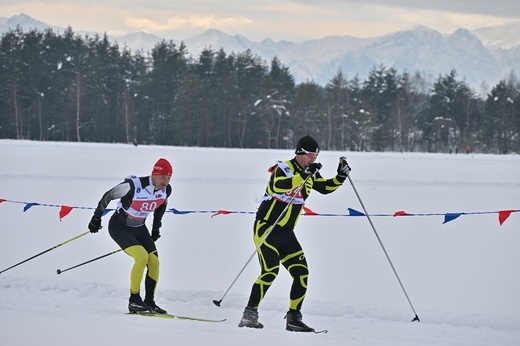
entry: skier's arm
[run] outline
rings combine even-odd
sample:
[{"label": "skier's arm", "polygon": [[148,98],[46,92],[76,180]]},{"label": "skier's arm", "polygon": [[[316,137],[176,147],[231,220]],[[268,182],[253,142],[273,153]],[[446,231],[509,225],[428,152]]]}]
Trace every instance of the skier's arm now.
[{"label": "skier's arm", "polygon": [[131,188],[131,184],[128,180],[117,185],[105,193],[100,200],[88,225],[88,227],[91,233],[97,233],[101,227],[101,218],[106,208],[111,201],[115,199],[123,197],[130,194],[133,190]]},{"label": "skier's arm", "polygon": [[332,192],[336,190],[343,184],[351,170],[351,169],[347,162],[345,157],[341,157],[338,166],[337,171],[337,175],[332,178],[326,180],[318,174],[314,182],[313,189],[323,194],[327,194]]},{"label": "skier's arm", "polygon": [[274,173],[274,175],[270,182],[271,190],[275,193],[286,193],[293,190],[299,186],[303,183],[304,179],[301,174],[296,174],[291,177],[287,177],[284,173],[281,168],[277,167]]},{"label": "skier's arm", "polygon": [[101,218],[102,215],[109,203],[113,200],[121,198],[127,195],[131,190],[131,185],[129,181],[124,181],[106,192],[99,201],[95,211],[94,212],[94,216]]}]

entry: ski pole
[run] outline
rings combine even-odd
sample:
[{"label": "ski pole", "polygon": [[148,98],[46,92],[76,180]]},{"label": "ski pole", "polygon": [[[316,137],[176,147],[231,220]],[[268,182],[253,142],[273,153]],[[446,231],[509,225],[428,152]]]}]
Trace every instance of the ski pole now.
[{"label": "ski pole", "polygon": [[26,259],[12,266],[1,271],[0,270],[0,274],[6,271],[24,263],[37,257],[55,249],[70,242],[90,233],[90,231],[86,231],[86,232],[80,234],[68,240],[54,246],[29,258]]},{"label": "ski pole", "polygon": [[390,258],[374,225],[364,205],[356,188],[355,187],[350,175],[347,175],[349,181],[360,203],[369,222],[371,227],[374,232],[391,267],[398,281],[415,316],[412,320],[412,322],[416,321],[421,322],[407,293],[401,280]]},{"label": "ski pole", "polygon": [[84,265],[92,262],[98,260],[116,253],[122,251],[122,249],[118,249],[118,250],[113,251],[104,255],[100,256],[85,262],[79,264],[63,270],[59,269],[57,269],[57,273],[58,275],[62,273],[70,270]]},{"label": "ski pole", "polygon": [[222,301],[228,293],[232,287],[258,251],[274,228],[282,218],[285,214],[288,208],[296,197],[300,192],[311,175],[308,175],[305,179],[303,183],[295,190],[293,195],[281,213],[275,221],[271,226],[268,231],[262,239],[260,243],[256,246],[255,250],[251,255],[236,277],[234,279],[231,284],[223,295],[220,300],[212,300],[215,305],[220,307]]}]

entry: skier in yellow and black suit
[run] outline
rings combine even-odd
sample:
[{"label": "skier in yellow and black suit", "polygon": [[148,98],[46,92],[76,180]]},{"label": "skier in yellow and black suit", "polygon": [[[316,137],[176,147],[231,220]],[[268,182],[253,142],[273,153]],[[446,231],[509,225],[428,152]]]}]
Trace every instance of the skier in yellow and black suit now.
[{"label": "skier in yellow and black suit", "polygon": [[[258,321],[258,307],[270,286],[277,276],[281,263],[291,275],[293,279],[290,295],[289,311],[286,316],[286,329],[290,331],[307,332],[315,331],[302,322],[301,308],[307,289],[307,280],[309,273],[304,252],[295,235],[294,230],[306,200],[313,189],[323,194],[328,194],[333,192],[341,186],[350,172],[350,168],[345,158],[341,156],[337,171],[337,175],[330,179],[324,179],[318,171],[322,165],[315,161],[319,153],[318,143],[310,136],[304,136],[298,142],[294,158],[284,162],[279,162],[274,166],[270,168],[271,176],[262,201],[257,211],[254,226],[254,242],[257,247],[262,241],[265,235],[287,207],[286,213],[275,226],[258,250],[261,272],[253,285],[249,300],[238,327],[263,328],[262,324]],[[304,187],[296,197],[294,192],[302,185],[308,176]]]}]

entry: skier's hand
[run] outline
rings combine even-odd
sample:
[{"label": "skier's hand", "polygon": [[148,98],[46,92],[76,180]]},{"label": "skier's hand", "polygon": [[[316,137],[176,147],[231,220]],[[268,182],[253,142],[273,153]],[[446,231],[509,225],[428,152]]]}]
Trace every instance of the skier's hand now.
[{"label": "skier's hand", "polygon": [[340,177],[345,179],[349,174],[351,171],[351,169],[347,162],[346,157],[342,156],[343,157],[340,157],[338,166],[337,171],[337,175]]},{"label": "skier's hand", "polygon": [[160,233],[159,228],[153,228],[151,234],[152,238],[154,241],[154,242],[158,240],[161,236]]},{"label": "skier's hand", "polygon": [[302,175],[305,179],[308,175],[313,175],[319,171],[322,167],[322,164],[320,163],[315,162],[308,166],[304,171]]},{"label": "skier's hand", "polygon": [[88,227],[91,233],[96,233],[102,228],[101,223],[101,218],[95,216],[94,215],[88,225]]}]

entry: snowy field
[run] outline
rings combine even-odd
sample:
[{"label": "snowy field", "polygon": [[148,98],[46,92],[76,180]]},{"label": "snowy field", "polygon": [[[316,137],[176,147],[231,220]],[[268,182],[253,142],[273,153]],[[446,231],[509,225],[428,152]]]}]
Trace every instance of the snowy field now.
[{"label": "snowy field", "polygon": [[[181,215],[168,211],[163,218],[162,237],[157,241],[161,262],[161,275],[156,296],[157,304],[172,313],[210,318],[227,318],[222,324],[126,316],[131,258],[120,252],[57,275],[57,269],[65,269],[118,249],[107,233],[108,215],[103,218],[104,229],[95,235],[90,233],[0,274],[0,339],[2,345],[150,345],[416,345],[520,345],[520,213],[515,212],[500,226],[497,211],[520,209],[520,156],[501,156],[470,154],[373,153],[323,152],[318,159],[323,165],[322,173],[326,178],[335,174],[338,157],[345,154],[353,170],[351,176],[411,300],[421,322],[410,322],[414,314],[365,216],[348,216],[348,208],[363,211],[349,181],[337,192],[326,197],[314,192],[305,205],[322,216],[302,216],[296,231],[306,253],[310,269],[309,288],[302,312],[306,323],[317,329],[328,329],[328,334],[312,335],[286,332],[283,318],[288,307],[289,275],[282,270],[259,310],[264,329],[254,330],[236,327],[260,267],[254,258],[217,308],[211,301],[220,299],[255,250],[252,240],[253,213],[257,206],[255,199],[262,195],[268,178],[267,168],[276,161],[292,158],[291,150],[259,150],[213,149],[113,144],[65,143],[0,140],[0,199],[7,200],[0,204],[0,271],[86,231],[93,209],[104,192],[130,174],[148,175],[158,157],[169,159],[174,168],[169,208],[193,212]],[[60,221],[60,205],[77,207]],[[447,213],[469,213],[443,224]],[[391,217],[397,211],[428,215]],[[224,209],[234,213],[212,217],[213,211]],[[28,203],[40,203],[24,211]]]}]

